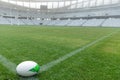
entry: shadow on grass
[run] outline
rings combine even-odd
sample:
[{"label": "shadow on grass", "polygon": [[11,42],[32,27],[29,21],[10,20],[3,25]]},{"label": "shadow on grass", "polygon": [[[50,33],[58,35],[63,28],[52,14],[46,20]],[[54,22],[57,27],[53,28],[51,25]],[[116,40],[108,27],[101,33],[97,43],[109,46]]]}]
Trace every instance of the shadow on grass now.
[{"label": "shadow on grass", "polygon": [[35,76],[27,77],[19,76],[19,80],[40,80],[38,77],[37,79],[38,75],[33,75]]}]

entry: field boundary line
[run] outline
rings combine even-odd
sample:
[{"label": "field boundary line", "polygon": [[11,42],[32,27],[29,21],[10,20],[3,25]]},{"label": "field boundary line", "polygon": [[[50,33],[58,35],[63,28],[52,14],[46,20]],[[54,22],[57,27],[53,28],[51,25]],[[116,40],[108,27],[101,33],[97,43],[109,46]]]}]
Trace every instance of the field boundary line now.
[{"label": "field boundary line", "polygon": [[41,73],[48,70],[49,69],[60,63],[65,60],[73,56],[86,49],[89,47],[90,47],[99,42],[113,35],[114,34],[115,34],[120,31],[114,31],[116,32],[109,33],[109,34],[98,39],[84,46],[69,53],[61,57],[46,64],[42,66],[41,67],[40,73]]},{"label": "field boundary line", "polygon": [[[17,65],[9,60],[5,57],[1,55],[0,56],[0,63],[6,68],[14,74],[16,75],[16,67]],[[27,78],[19,77],[20,79],[18,80],[39,80],[39,79],[35,77],[31,77]]]},{"label": "field boundary line", "polygon": [[[69,53],[57,59],[42,66],[41,67],[40,73],[48,70],[56,65],[69,58],[75,55],[76,54],[77,54],[82,51],[95,44],[98,42],[99,42],[105,39],[118,32],[118,31],[111,33],[96,40],[84,46]],[[17,65],[16,64],[12,62],[8,59],[0,54],[0,63],[10,71],[15,74],[16,74],[16,67]],[[30,78],[22,78],[19,80],[39,80],[39,79],[32,77]]]},{"label": "field boundary line", "polygon": [[0,55],[0,63],[10,71],[15,74],[16,74],[16,70],[15,70],[17,65],[6,58],[4,56]]}]

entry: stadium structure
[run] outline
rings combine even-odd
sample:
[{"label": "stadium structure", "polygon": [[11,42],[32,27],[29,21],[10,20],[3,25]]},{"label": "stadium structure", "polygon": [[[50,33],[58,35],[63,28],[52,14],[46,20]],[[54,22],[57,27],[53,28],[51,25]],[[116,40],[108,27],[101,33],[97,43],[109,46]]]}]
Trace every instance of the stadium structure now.
[{"label": "stadium structure", "polygon": [[120,80],[120,22],[120,0],[0,0],[0,80]]},{"label": "stadium structure", "polygon": [[119,27],[120,25],[120,0],[0,0],[0,24],[21,25],[38,25],[61,26],[90,26],[109,27]]}]

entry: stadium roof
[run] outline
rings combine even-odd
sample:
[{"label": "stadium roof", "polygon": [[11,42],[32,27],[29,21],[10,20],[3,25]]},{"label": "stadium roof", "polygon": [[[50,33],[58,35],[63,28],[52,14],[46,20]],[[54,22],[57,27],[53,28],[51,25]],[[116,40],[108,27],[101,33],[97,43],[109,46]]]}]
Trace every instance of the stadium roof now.
[{"label": "stadium roof", "polygon": [[[45,6],[44,7],[46,6],[48,9],[52,9],[65,8],[67,7],[69,9],[79,8],[90,7],[96,6],[105,5],[111,4],[118,3],[120,2],[120,0],[0,0],[1,2],[0,3],[5,2],[8,6],[13,5],[17,7],[22,7],[34,9],[41,9],[41,6]],[[3,5],[5,5],[4,3]]]},{"label": "stadium roof", "polygon": [[[56,2],[61,1],[59,2],[64,1],[78,1],[76,0],[19,0],[17,1],[21,1],[30,2],[28,1],[35,2]],[[15,1],[17,0],[13,0]]]}]

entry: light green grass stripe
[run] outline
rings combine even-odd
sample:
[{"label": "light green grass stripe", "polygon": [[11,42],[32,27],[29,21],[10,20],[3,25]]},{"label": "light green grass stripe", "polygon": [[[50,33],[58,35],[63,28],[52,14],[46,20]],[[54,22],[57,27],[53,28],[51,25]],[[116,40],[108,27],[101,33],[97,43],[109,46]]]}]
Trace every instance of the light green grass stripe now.
[{"label": "light green grass stripe", "polygon": [[69,53],[59,58],[58,59],[48,63],[42,66],[41,67],[40,73],[46,71],[51,68],[65,60],[71,57],[76,54],[77,54],[86,49],[101,41],[117,33],[118,32],[120,31],[116,31],[112,33],[111,33],[96,40],[78,49],[76,49],[76,50]]},{"label": "light green grass stripe", "polygon": [[16,74],[16,69],[15,71],[16,67],[16,64],[10,61],[6,58],[4,56],[0,55],[0,64],[1,62],[3,66],[4,66],[9,70],[15,74]]}]

